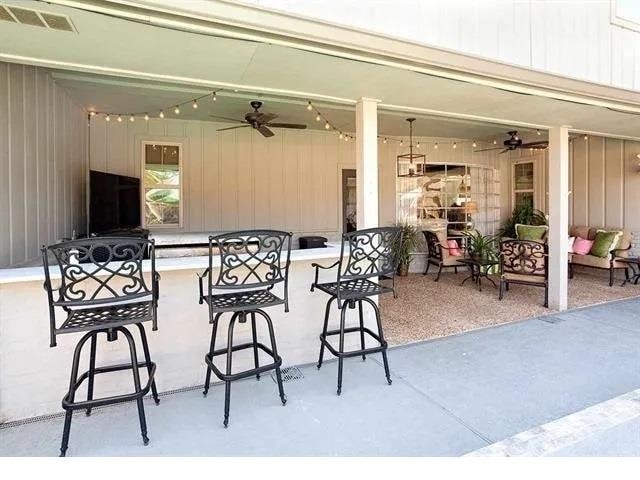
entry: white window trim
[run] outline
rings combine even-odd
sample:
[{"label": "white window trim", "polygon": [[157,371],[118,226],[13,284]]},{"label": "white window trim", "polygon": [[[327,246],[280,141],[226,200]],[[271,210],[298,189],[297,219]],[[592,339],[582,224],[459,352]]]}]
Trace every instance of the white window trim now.
[{"label": "white window trim", "polygon": [[[183,217],[184,205],[183,185],[184,181],[183,172],[183,159],[184,143],[173,141],[161,141],[145,140],[141,142],[141,192],[140,198],[141,206],[141,225],[145,228],[152,230],[171,229],[179,229],[183,228],[184,216]],[[145,219],[146,205],[145,199],[146,195],[145,173],[146,163],[146,145],[178,146],[179,150],[178,168],[179,172],[179,194],[180,198],[179,207],[179,224],[146,225]],[[169,188],[175,188],[174,185]]]},{"label": "white window trim", "polygon": [[618,9],[617,0],[611,0],[610,5],[610,23],[617,26],[631,30],[635,31],[640,32],[640,23],[620,16],[618,14]]},{"label": "white window trim", "polygon": [[[516,193],[531,193],[533,200],[533,205],[534,209],[538,207],[536,204],[536,188],[537,168],[537,164],[534,158],[525,158],[520,160],[515,161],[512,163],[511,176],[512,191],[511,200],[511,211],[515,210],[516,202]],[[533,188],[529,189],[516,189],[515,172],[516,166],[522,164],[526,164],[531,162],[533,169],[532,167],[533,177]]]}]

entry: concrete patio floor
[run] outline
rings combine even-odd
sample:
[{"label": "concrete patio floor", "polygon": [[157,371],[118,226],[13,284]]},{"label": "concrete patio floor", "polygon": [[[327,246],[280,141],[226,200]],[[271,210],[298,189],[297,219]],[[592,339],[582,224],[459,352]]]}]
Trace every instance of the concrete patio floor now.
[{"label": "concrete patio floor", "polygon": [[[222,428],[223,388],[217,384],[204,399],[199,389],[164,395],[160,406],[145,401],[151,442],[146,448],[141,443],[135,403],[97,409],[90,418],[80,413],[74,416],[68,456],[249,456],[352,455],[409,456],[459,456],[530,430],[535,433],[539,426],[640,388],[640,299],[633,299],[522,321],[394,348],[388,352],[394,385],[387,386],[378,354],[363,361],[356,357],[346,361],[342,396],[336,396],[336,362],[327,362],[319,372],[313,365],[301,367],[304,378],[284,383],[289,403],[281,407],[275,383],[266,375],[259,383],[253,379],[236,382],[233,387],[229,429]],[[30,423],[0,427],[0,456],[57,456],[63,420],[62,416]],[[593,435],[552,446],[547,455],[640,455],[640,412],[637,418]]]}]

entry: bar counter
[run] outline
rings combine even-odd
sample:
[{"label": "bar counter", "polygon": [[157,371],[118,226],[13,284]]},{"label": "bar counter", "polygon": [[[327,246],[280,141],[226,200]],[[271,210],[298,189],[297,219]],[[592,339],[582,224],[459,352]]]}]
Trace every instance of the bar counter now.
[{"label": "bar counter", "polygon": [[[42,266],[0,270],[0,423],[61,412],[61,399],[68,385],[72,354],[80,334],[58,335],[58,347],[49,348],[48,302],[43,288],[44,272]],[[206,371],[204,356],[208,349],[211,332],[207,306],[198,304],[198,286],[197,275],[208,266],[208,257],[156,258],[156,270],[161,274],[158,310],[158,331],[152,332],[150,323],[147,328],[152,358],[157,364],[156,381],[160,392],[202,385]],[[328,296],[319,291],[309,292],[314,273],[310,263],[329,265],[337,260],[340,254],[340,245],[333,243],[324,248],[291,251],[291,262],[289,274],[289,313],[285,313],[282,306],[267,309],[274,322],[279,353],[285,366],[316,362],[319,350],[319,338]],[[130,392],[132,387],[130,371],[98,376],[95,396]],[[128,353],[124,338],[112,343],[98,342],[97,364],[126,362]],[[234,354],[234,369],[253,366],[252,352],[248,350]],[[222,401],[223,389],[213,385],[208,398],[203,400],[203,408],[215,410],[209,403]],[[249,322],[237,325],[234,336],[240,341],[250,338],[251,331]],[[335,269],[321,272],[320,281],[335,281]],[[339,314],[334,302],[330,319],[330,326],[338,326]],[[359,337],[347,335],[346,342],[348,348],[359,346]],[[226,328],[223,320],[218,345],[226,345]],[[348,310],[347,323],[357,322],[357,310]],[[266,325],[258,323],[259,337],[266,341]],[[365,323],[372,328],[375,324],[366,308]],[[335,384],[326,385],[328,394],[335,392]],[[54,284],[60,275],[52,268]],[[337,368],[332,361],[322,368]],[[89,361],[85,359],[80,366],[85,369]],[[274,402],[278,401],[274,382]],[[143,266],[150,271],[149,260]],[[272,382],[266,375],[261,381]],[[214,268],[218,259],[214,256]],[[325,354],[326,361],[332,358]]]}]

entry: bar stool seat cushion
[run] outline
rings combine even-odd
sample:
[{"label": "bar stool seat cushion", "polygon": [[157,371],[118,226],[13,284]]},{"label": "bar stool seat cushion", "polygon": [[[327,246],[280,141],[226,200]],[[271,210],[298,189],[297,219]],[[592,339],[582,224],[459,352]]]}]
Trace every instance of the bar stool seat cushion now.
[{"label": "bar stool seat cushion", "polygon": [[69,310],[67,318],[59,328],[57,333],[69,333],[81,331],[87,331],[143,322],[153,320],[153,301],[147,302],[135,302]]},{"label": "bar stool seat cushion", "polygon": [[372,296],[394,291],[393,289],[374,282],[367,279],[356,279],[339,282],[341,283],[336,282],[317,284],[315,287],[333,296],[337,296],[339,291],[340,297],[343,299],[360,298],[367,296]]},{"label": "bar stool seat cushion", "polygon": [[218,294],[214,294],[210,296],[204,295],[203,300],[209,304],[213,311],[229,312],[236,311],[251,310],[283,304],[284,300],[278,297],[265,288],[260,290],[236,291],[230,293]]}]

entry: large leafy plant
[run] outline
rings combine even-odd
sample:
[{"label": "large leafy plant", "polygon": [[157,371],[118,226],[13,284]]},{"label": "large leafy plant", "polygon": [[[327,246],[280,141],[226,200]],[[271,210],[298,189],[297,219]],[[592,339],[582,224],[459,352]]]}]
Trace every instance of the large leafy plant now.
[{"label": "large leafy plant", "polygon": [[533,208],[529,203],[521,205],[515,207],[510,218],[505,222],[500,232],[502,237],[516,238],[516,232],[515,225],[517,224],[534,225],[547,225],[546,215],[541,211]]},{"label": "large leafy plant", "polygon": [[415,251],[418,243],[418,231],[417,227],[406,222],[402,222],[395,225],[402,230],[402,234],[401,239],[399,239],[393,244],[392,249],[394,257],[399,263],[402,266],[408,266],[413,259],[410,254]]},{"label": "large leafy plant", "polygon": [[477,230],[471,230],[463,232],[467,240],[466,244],[469,255],[473,258],[476,258],[484,260],[495,260],[498,258],[497,247],[497,237],[493,235],[483,235]]}]

